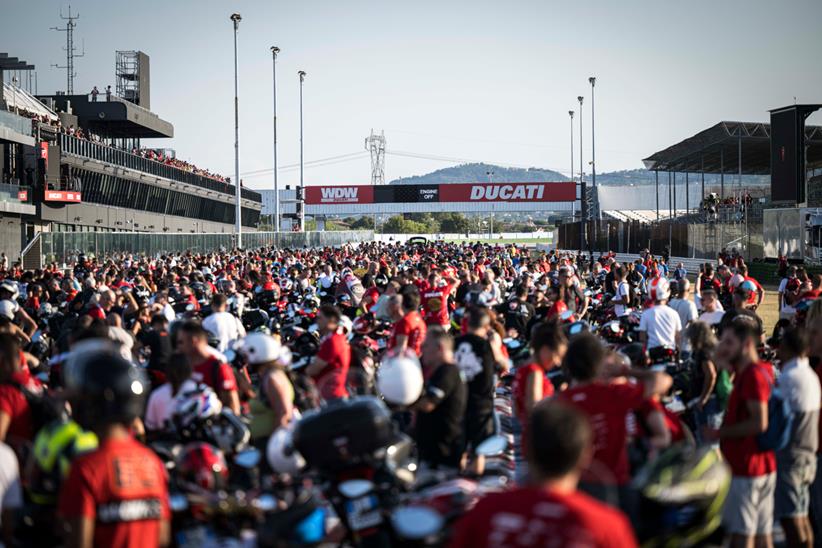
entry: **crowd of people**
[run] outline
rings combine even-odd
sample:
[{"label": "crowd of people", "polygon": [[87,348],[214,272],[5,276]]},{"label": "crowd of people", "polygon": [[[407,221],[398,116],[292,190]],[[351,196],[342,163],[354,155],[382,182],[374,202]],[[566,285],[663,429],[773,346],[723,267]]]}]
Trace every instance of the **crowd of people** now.
[{"label": "crowd of people", "polygon": [[[175,542],[169,493],[174,483],[219,491],[227,468],[223,449],[206,443],[188,444],[170,460],[153,442],[186,441],[197,421],[221,412],[240,419],[250,444],[267,457],[259,472],[274,481],[309,473],[287,440],[304,419],[372,395],[391,407],[393,426],[412,440],[417,480],[428,471],[474,479],[490,472],[483,443],[509,427],[514,437],[509,449],[516,455],[511,481],[487,494],[451,523],[442,541],[457,547],[695,545],[772,546],[775,523],[788,546],[814,546],[822,536],[822,477],[819,447],[822,361],[822,280],[790,267],[779,290],[780,322],[767,334],[757,310],[772,305],[740,256],[730,253],[692,273],[644,250],[636,261],[621,263],[610,252],[595,258],[522,246],[434,242],[406,244],[372,242],[335,248],[241,250],[142,257],[129,254],[94,258],[82,256],[70,267],[26,271],[4,264],[0,276],[0,497],[5,545],[32,544],[32,538],[74,546],[155,546]],[[323,539],[339,543],[346,533],[329,517]],[[511,420],[500,421],[501,398],[510,402]]]}]

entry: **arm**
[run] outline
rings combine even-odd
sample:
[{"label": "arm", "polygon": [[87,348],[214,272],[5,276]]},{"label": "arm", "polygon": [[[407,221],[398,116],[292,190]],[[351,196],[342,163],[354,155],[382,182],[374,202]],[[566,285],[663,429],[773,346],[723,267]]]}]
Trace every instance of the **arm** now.
[{"label": "arm", "polygon": [[326,361],[321,358],[314,356],[310,364],[306,368],[306,372],[310,377],[315,377],[321,373],[326,367],[328,365]]},{"label": "arm", "polygon": [[21,306],[17,313],[17,317],[20,322],[22,326],[23,330],[27,336],[33,335],[37,328],[37,325],[28,314]]},{"label": "arm", "polygon": [[66,536],[66,544],[67,548],[91,548],[93,545],[94,532],[95,526],[94,521],[89,517],[82,517],[73,518],[67,521]]},{"label": "arm", "polygon": [[395,344],[392,350],[394,350],[399,354],[404,353],[408,346],[408,335],[396,335],[395,340]]},{"label": "arm", "polygon": [[9,414],[4,411],[0,411],[0,442],[5,441],[8,431],[10,424],[11,418]]},{"label": "arm", "polygon": [[220,400],[222,401],[223,405],[227,406],[235,415],[240,415],[241,409],[240,405],[239,394],[237,390],[220,391],[219,394]]},{"label": "arm", "polygon": [[719,431],[719,435],[720,439],[747,437],[759,434],[766,431],[768,427],[768,405],[767,401],[747,400],[746,405],[749,415],[748,419],[732,425],[722,427]]},{"label": "arm", "polygon": [[656,450],[667,448],[671,443],[671,433],[666,424],[662,411],[652,411],[646,418],[646,424],[650,432],[648,441],[652,448]]},{"label": "arm", "polygon": [[538,382],[539,378],[538,373],[534,372],[528,376],[526,380],[525,395],[525,400],[524,405],[526,413],[526,417],[520,417],[520,420],[524,420],[531,412],[535,405],[543,399],[542,387],[542,383]]},{"label": "arm", "polygon": [[652,371],[643,369],[627,368],[625,374],[636,378],[641,381],[644,389],[643,396],[646,400],[656,396],[661,396],[668,392],[672,386],[673,380],[667,373]]},{"label": "arm", "polygon": [[714,389],[716,383],[717,375],[716,367],[711,360],[705,360],[702,365],[702,370],[705,377],[701,394],[699,398],[699,404],[700,408],[705,406]]}]

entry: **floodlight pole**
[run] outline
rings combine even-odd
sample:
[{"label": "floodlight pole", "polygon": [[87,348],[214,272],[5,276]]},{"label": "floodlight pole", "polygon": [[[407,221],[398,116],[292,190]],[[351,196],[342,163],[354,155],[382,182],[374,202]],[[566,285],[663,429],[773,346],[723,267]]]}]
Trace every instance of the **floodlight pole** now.
[{"label": "floodlight pole", "polygon": [[[595,106],[594,101],[594,90],[596,78],[594,77],[589,77],[589,82],[591,85],[591,128],[592,150],[592,158],[591,162],[592,172],[592,185],[595,190],[597,188],[596,177],[595,150],[595,135],[594,131],[595,127],[594,120],[594,110]],[[597,220],[601,217],[598,206],[595,212],[595,217]]]},{"label": "floodlight pole", "polygon": [[578,96],[579,108],[579,139],[580,143],[579,152],[579,157],[580,168],[579,172],[580,184],[581,212],[580,237],[580,255],[584,249],[585,239],[585,232],[587,229],[588,211],[587,204],[587,192],[584,180],[583,153],[583,121],[582,117],[584,96]]},{"label": "floodlight pole", "polygon": [[298,73],[300,85],[299,107],[300,109],[300,200],[298,205],[300,206],[299,224],[300,232],[305,231],[304,211],[305,207],[304,167],[303,133],[303,86],[305,77],[307,73],[301,70]]},{"label": "floodlight pole", "polygon": [[280,229],[280,211],[279,198],[278,175],[277,146],[277,112],[276,63],[277,55],[281,49],[273,45],[270,49],[272,53],[273,98],[273,143],[274,197],[274,229],[277,233]]},{"label": "floodlight pole", "polygon": [[239,170],[239,138],[238,81],[238,64],[237,41],[238,26],[242,16],[238,13],[234,13],[229,17],[233,23],[234,35],[234,93],[235,127],[235,192],[236,210],[235,214],[236,220],[235,228],[236,236],[236,248],[242,248],[241,208],[241,190]]}]

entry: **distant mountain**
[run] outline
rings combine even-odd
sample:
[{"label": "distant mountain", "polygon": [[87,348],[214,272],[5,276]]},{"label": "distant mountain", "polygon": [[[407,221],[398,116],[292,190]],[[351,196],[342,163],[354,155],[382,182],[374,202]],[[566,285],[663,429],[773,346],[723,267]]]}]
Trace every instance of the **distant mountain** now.
[{"label": "distant mountain", "polygon": [[[568,177],[553,170],[534,168],[509,168],[483,163],[472,163],[459,165],[438,170],[427,174],[396,179],[389,184],[423,184],[489,181],[488,171],[494,172],[490,180],[496,182],[527,182],[550,181],[569,181]],[[654,172],[641,168],[637,169],[597,173],[597,184],[612,186],[622,186],[652,184],[656,181]],[[743,175],[743,185],[767,185],[771,182],[769,176]],[[719,175],[706,175],[706,184],[719,184]],[[725,178],[726,184],[734,184],[738,177],[734,174],[726,174]],[[667,184],[667,175],[661,172],[659,176],[660,184]],[[677,174],[677,183],[684,183],[684,174]],[[691,173],[691,181],[698,181],[700,176],[696,173]],[[586,180],[590,181],[590,174],[586,174]]]},{"label": "distant mountain", "polygon": [[446,183],[460,183],[482,181],[489,181],[488,171],[494,172],[490,177],[493,182],[527,182],[550,181],[567,181],[568,177],[552,170],[533,168],[524,169],[520,168],[509,168],[481,163],[471,163],[445,168],[423,175],[401,178],[390,181],[390,184],[423,184]]}]

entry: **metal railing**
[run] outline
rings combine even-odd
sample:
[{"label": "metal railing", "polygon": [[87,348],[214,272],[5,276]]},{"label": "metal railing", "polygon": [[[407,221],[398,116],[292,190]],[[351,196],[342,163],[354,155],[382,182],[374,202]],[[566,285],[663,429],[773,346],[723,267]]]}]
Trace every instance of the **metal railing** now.
[{"label": "metal railing", "polygon": [[[154,257],[169,253],[189,251],[193,253],[205,253],[233,249],[235,240],[232,233],[180,234],[118,232],[43,232],[40,236],[44,263],[72,264],[80,254],[102,257],[123,253]],[[254,249],[262,247],[299,248],[333,247],[351,243],[374,241],[374,231],[326,231],[324,232],[253,232],[243,233],[243,248]]]},{"label": "metal railing", "polygon": [[[60,146],[63,153],[96,160],[165,178],[174,181],[182,182],[225,194],[234,195],[235,189],[233,185],[170,165],[115,148],[103,143],[94,142],[64,134],[59,135]],[[259,202],[262,196],[257,192],[245,188],[240,190],[243,198]]]}]

